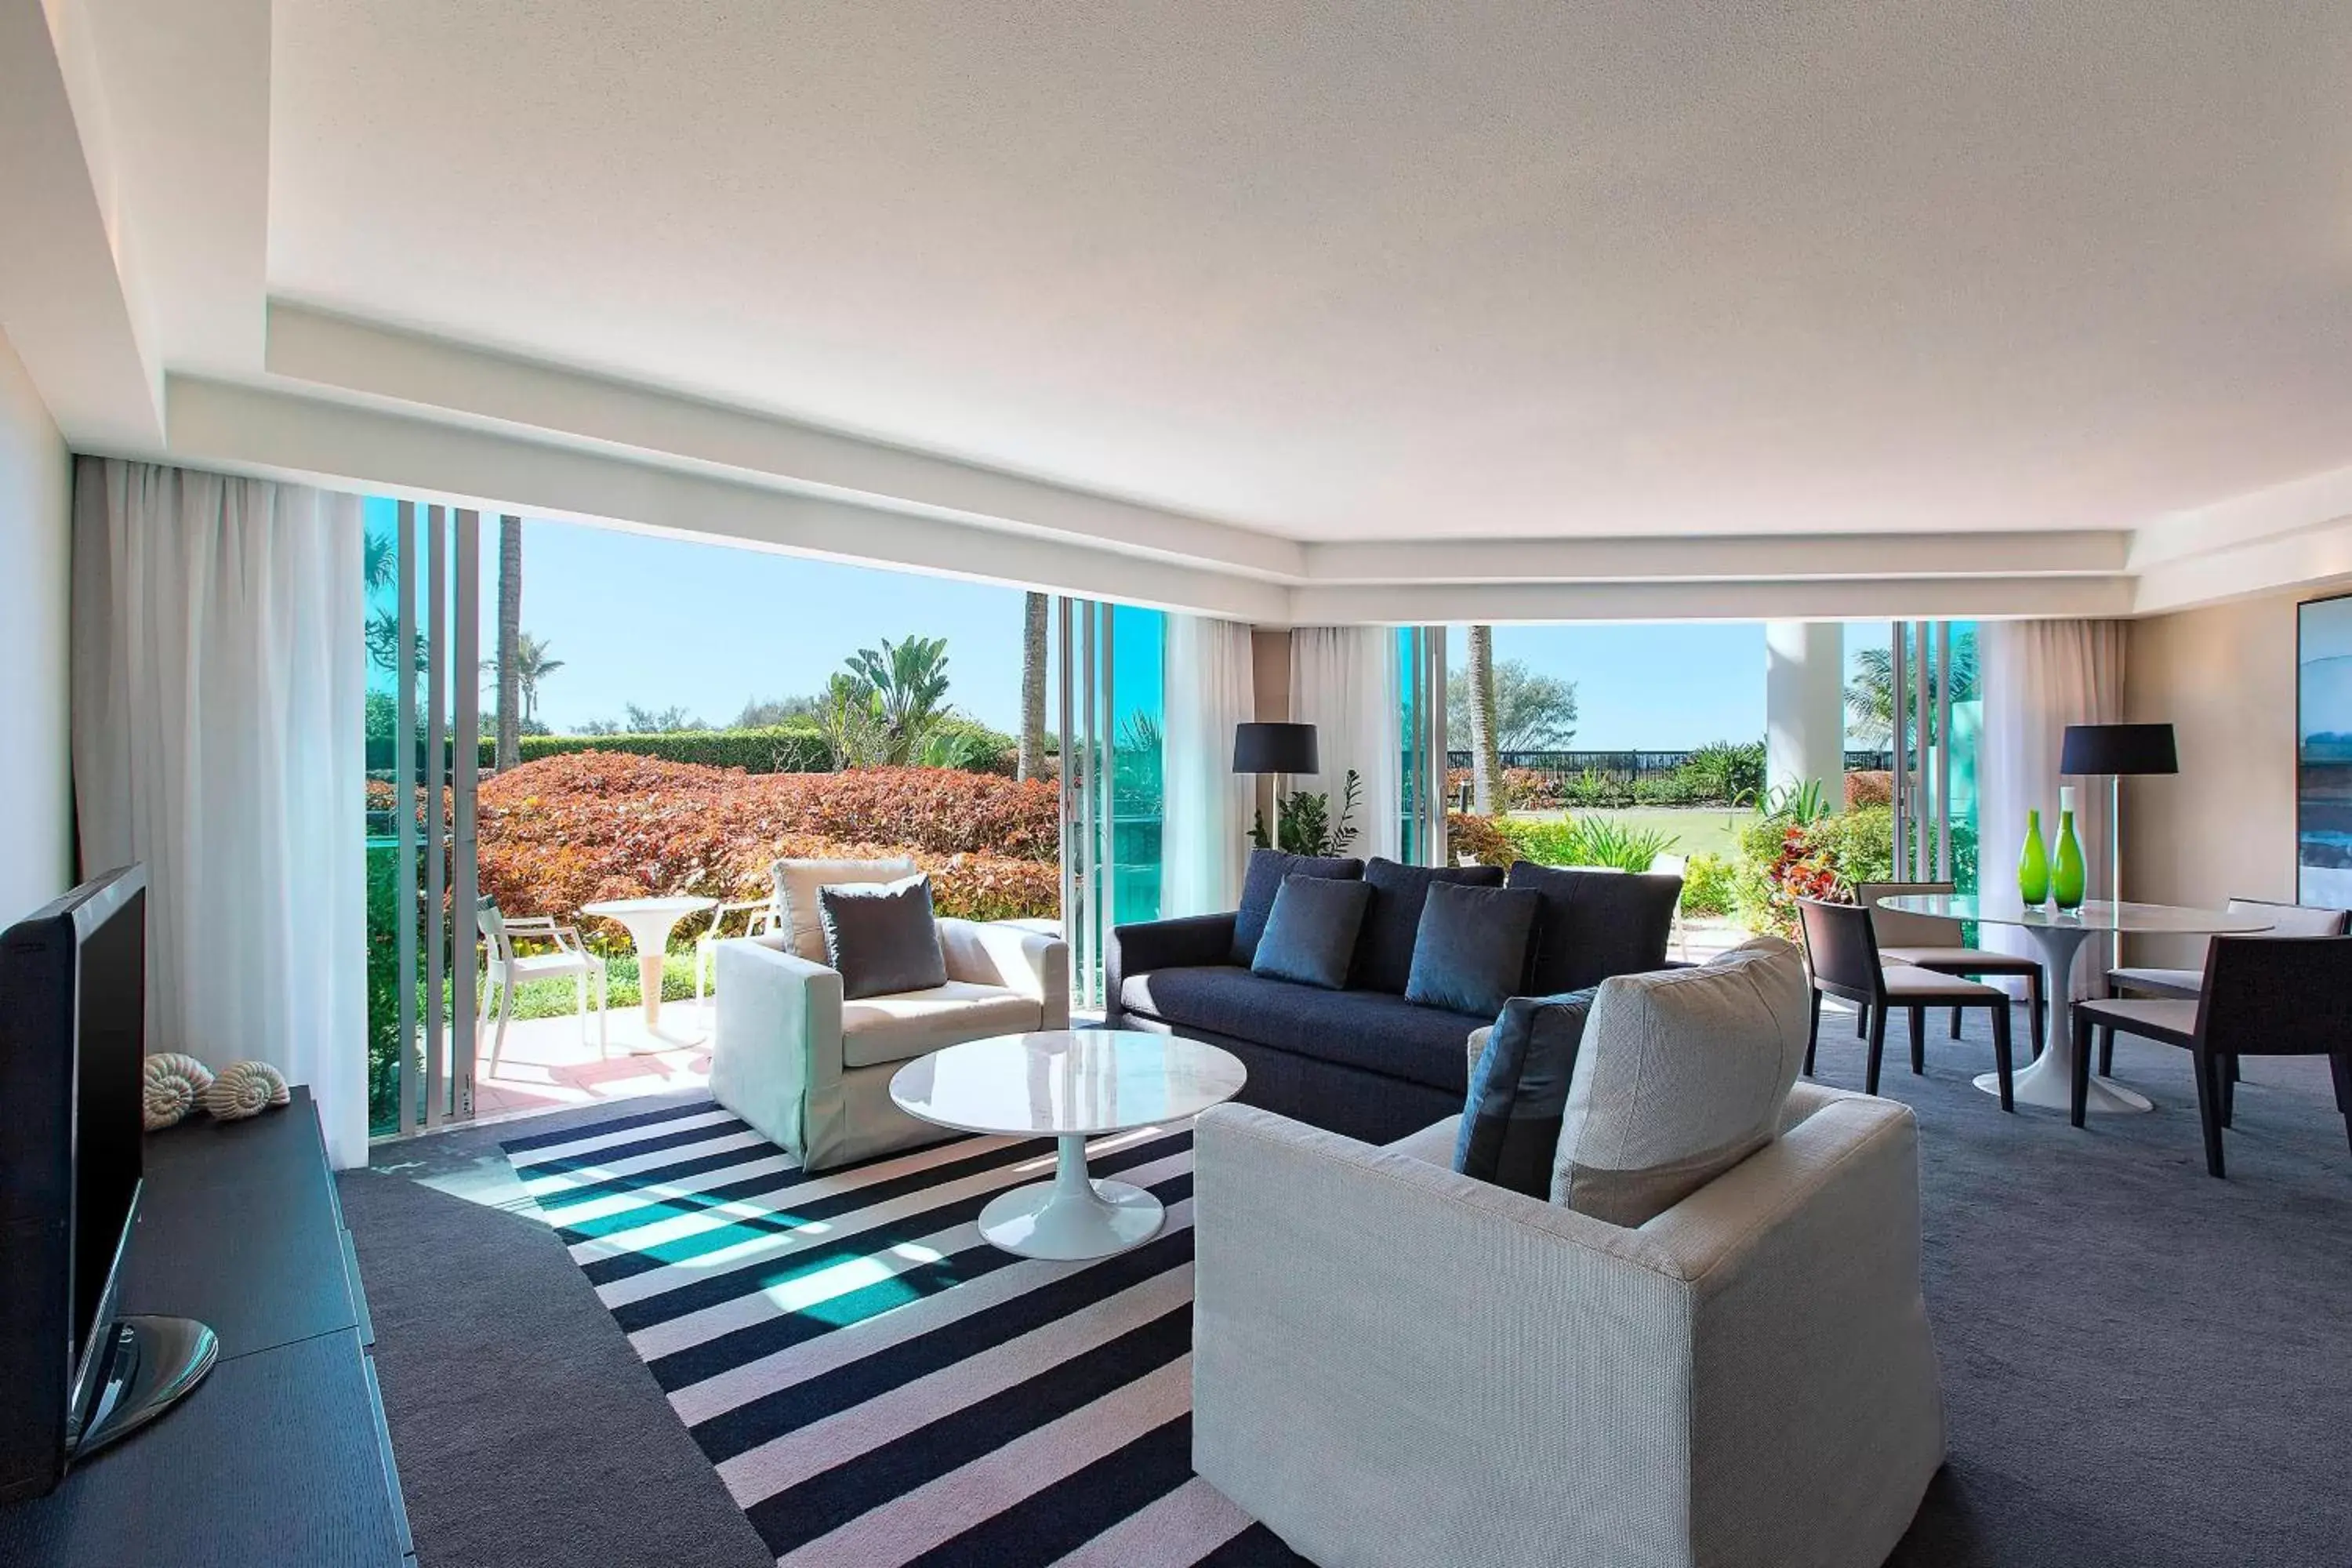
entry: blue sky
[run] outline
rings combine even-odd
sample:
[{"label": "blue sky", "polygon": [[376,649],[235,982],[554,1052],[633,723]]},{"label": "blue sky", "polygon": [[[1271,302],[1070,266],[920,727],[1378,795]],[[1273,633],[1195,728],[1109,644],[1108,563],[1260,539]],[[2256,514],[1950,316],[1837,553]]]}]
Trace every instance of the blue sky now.
[{"label": "blue sky", "polygon": [[[566,523],[526,520],[523,623],[564,665],[541,684],[539,717],[557,731],[619,716],[629,702],[656,710],[676,704],[713,725],[731,721],[748,700],[814,693],[856,648],[912,635],[946,637],[953,703],[1000,730],[1017,725],[1023,595],[1015,589]],[[1759,624],[1584,624],[1496,627],[1496,655],[1577,682],[1580,708],[1575,746],[1587,749],[1683,748],[1718,739],[1758,739],[1764,731],[1764,630]],[[495,649],[497,529],[488,517],[482,527],[482,649]],[[1885,623],[1849,625],[1847,649],[1888,640]],[[369,502],[371,527],[390,528],[391,502]],[[1133,667],[1120,670],[1122,689],[1146,673]],[[1453,660],[1461,659],[1460,630],[1453,637]]]}]

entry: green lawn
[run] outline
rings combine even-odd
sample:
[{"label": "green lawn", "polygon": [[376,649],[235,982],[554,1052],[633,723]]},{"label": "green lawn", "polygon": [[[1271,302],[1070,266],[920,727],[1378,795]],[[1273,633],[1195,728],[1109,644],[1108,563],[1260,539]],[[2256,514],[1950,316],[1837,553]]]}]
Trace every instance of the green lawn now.
[{"label": "green lawn", "polygon": [[1612,818],[1633,829],[1652,829],[1669,834],[1678,840],[1667,852],[1687,856],[1707,852],[1728,859],[1737,858],[1738,831],[1757,819],[1757,812],[1719,807],[1633,807],[1619,809],[1515,812],[1513,817],[1554,820],[1566,816]]}]

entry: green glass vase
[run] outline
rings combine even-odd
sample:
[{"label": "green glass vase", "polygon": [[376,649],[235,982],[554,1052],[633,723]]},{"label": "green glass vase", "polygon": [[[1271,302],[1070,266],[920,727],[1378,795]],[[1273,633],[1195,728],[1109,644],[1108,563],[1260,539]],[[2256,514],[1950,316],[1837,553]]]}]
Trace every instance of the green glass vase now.
[{"label": "green glass vase", "polygon": [[2017,872],[2018,887],[2021,901],[2030,908],[2041,905],[2050,898],[2051,868],[2042,833],[2039,810],[2029,810],[2026,837],[2019,859]]},{"label": "green glass vase", "polygon": [[2086,892],[2086,868],[2076,829],[2070,789],[2063,792],[2061,818],[2051,877],[2051,892],[2053,902],[2060,910],[2072,910],[2081,908]]}]

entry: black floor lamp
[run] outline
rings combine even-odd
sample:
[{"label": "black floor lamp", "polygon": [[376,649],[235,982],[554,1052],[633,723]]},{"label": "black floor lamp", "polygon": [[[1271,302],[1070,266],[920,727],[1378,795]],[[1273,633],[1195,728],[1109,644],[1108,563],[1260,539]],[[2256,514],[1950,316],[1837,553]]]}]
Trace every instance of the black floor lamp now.
[{"label": "black floor lamp", "polygon": [[2115,903],[2122,903],[2120,777],[2176,774],[2179,769],[2173,727],[2168,723],[2074,725],[2066,727],[2063,736],[2061,774],[2110,777],[2111,873]]},{"label": "black floor lamp", "polygon": [[1276,799],[1271,836],[1274,848],[1280,850],[1281,776],[1320,773],[1317,729],[1312,723],[1266,722],[1244,722],[1236,725],[1232,773],[1238,775],[1273,774],[1276,778]]}]

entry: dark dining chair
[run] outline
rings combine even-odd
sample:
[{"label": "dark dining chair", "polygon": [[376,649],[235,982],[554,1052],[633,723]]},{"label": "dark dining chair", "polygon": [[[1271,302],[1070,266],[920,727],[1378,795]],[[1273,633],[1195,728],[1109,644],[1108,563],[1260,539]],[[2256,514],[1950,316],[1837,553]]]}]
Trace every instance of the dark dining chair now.
[{"label": "dark dining chair", "polygon": [[1861,906],[1801,899],[1798,902],[1811,981],[1809,1040],[1803,1070],[1813,1075],[1822,995],[1832,995],[1869,1010],[1864,1091],[1877,1094],[1889,1010],[1899,1005],[1909,1013],[1912,1072],[1925,1072],[1926,1011],[1930,1007],[1984,1007],[1990,1010],[2001,1109],[2013,1110],[2011,1037],[2010,996],[1993,986],[1908,965],[1884,963],[1874,935],[1870,912]]},{"label": "dark dining chair", "polygon": [[[2352,911],[2247,898],[2230,898],[2226,912],[2269,917],[2272,930],[2259,934],[2282,937],[2315,937],[2342,935],[2352,929]],[[2109,970],[2106,977],[2112,993],[2163,999],[2195,1000],[2200,993],[2203,976],[2202,969],[2124,966]],[[2114,1030],[2100,1029],[2098,1071],[2101,1076],[2112,1075]],[[2236,1076],[2234,1065],[2229,1070],[2233,1083]]]},{"label": "dark dining chair", "polygon": [[[1952,895],[1957,889],[1954,882],[1857,882],[1854,901],[1869,911],[1883,961],[1972,979],[1990,975],[2022,977],[2026,980],[2032,1058],[2039,1058],[2045,1043],[2044,968],[2037,958],[1965,945],[1963,921],[1953,918],[1880,907],[1882,899],[1918,895]],[[1951,1012],[1950,1037],[1960,1037],[1961,1008]]]},{"label": "dark dining chair", "polygon": [[2084,1125],[2092,1029],[2113,1029],[2189,1049],[2209,1174],[2225,1176],[2221,1133],[2233,1121],[2234,1085],[2229,1068],[2242,1055],[2329,1057],[2336,1100],[2352,1142],[2352,937],[2216,936],[2210,941],[2197,999],[2109,999],[2077,1002],[2074,1016],[2076,1051],[2070,1100],[2071,1120],[2077,1128]]}]

